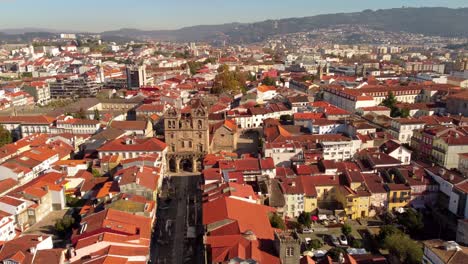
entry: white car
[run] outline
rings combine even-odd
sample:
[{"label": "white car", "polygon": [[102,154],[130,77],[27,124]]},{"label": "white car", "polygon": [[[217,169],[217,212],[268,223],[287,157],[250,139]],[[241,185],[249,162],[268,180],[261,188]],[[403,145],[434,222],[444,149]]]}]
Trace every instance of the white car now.
[{"label": "white car", "polygon": [[344,246],[347,246],[348,244],[348,243],[347,239],[345,235],[341,235],[340,237],[339,235],[339,243]]},{"label": "white car", "polygon": [[302,231],[303,234],[309,234],[313,233],[313,230],[308,228],[304,228]]}]

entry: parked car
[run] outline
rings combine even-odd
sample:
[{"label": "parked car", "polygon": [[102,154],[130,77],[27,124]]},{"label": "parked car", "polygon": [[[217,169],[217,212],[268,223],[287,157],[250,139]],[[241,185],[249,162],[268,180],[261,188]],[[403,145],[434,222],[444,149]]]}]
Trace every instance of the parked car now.
[{"label": "parked car", "polygon": [[313,233],[313,230],[308,228],[304,228],[303,230],[302,228],[302,233],[305,234],[309,234]]},{"label": "parked car", "polygon": [[348,243],[347,239],[345,235],[341,235],[340,237],[339,235],[339,243],[344,246],[347,246],[348,244]]},{"label": "parked car", "polygon": [[330,240],[333,245],[339,247],[337,246],[341,246],[340,245],[338,238],[334,235],[331,235],[330,238]]}]

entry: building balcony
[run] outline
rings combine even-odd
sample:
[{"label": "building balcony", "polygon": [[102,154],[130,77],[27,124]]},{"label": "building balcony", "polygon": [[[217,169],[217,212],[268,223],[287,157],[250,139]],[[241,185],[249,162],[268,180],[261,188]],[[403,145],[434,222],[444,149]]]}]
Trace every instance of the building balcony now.
[{"label": "building balcony", "polygon": [[442,148],[434,146],[433,145],[432,149],[439,152],[444,153],[446,153],[446,150]]}]

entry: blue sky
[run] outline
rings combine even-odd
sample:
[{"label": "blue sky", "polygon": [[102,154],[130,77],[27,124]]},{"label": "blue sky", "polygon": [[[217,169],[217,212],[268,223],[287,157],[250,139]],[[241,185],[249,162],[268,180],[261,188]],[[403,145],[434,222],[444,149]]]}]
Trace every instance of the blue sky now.
[{"label": "blue sky", "polygon": [[158,29],[173,29],[187,26],[205,24],[216,24],[234,22],[250,22],[290,17],[298,17],[332,13],[360,11],[366,9],[380,9],[405,6],[419,7],[424,6],[468,7],[468,0],[326,0],[169,0],[74,0],[0,0],[0,29],[11,28],[36,27],[54,29],[64,29],[96,32],[121,28]]}]

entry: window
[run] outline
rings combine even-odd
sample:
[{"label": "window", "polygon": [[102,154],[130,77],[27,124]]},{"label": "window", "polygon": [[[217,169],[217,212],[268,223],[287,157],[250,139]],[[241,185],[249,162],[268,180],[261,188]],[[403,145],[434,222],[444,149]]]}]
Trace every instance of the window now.
[{"label": "window", "polygon": [[286,257],[289,257],[294,256],[294,248],[292,247],[287,247],[286,250]]},{"label": "window", "polygon": [[198,129],[202,129],[203,128],[203,124],[202,120],[198,120],[197,123],[198,121]]}]

